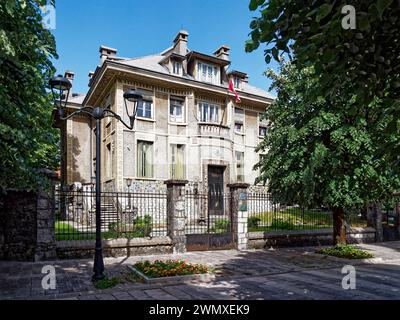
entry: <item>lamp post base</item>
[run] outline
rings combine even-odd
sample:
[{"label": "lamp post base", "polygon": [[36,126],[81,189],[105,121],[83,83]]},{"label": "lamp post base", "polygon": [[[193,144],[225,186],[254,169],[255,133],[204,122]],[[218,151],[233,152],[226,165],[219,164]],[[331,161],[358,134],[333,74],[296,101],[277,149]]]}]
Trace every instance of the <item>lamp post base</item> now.
[{"label": "lamp post base", "polygon": [[94,261],[94,265],[93,270],[94,274],[92,277],[92,281],[97,281],[105,279],[104,270],[104,264],[103,259],[102,252],[101,248],[96,248]]}]

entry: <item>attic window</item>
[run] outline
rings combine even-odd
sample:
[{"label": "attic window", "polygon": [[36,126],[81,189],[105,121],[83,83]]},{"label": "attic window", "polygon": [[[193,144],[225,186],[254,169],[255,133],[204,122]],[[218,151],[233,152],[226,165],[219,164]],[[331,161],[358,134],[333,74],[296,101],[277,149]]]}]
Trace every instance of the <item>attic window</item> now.
[{"label": "attic window", "polygon": [[240,88],[241,79],[238,77],[234,77],[233,82],[234,80],[234,87],[238,89]]},{"label": "attic window", "polygon": [[173,69],[172,67],[173,74],[181,75],[179,74],[181,74],[182,66],[181,62],[177,61],[172,61],[172,65]]}]

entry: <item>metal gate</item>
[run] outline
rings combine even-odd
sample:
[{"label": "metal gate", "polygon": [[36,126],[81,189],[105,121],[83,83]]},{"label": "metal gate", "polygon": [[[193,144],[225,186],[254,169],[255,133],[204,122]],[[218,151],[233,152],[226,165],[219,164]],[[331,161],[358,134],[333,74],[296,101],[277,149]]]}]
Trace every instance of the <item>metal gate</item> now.
[{"label": "metal gate", "polygon": [[383,208],[382,211],[382,220],[383,236],[383,240],[386,241],[393,241],[400,240],[400,205],[396,204],[393,208]]},{"label": "metal gate", "polygon": [[217,193],[210,191],[206,194],[193,191],[186,191],[186,206],[185,210],[186,214],[186,223],[185,230],[187,241],[187,251],[194,251],[231,249],[235,247],[233,239],[233,227],[231,209],[231,199],[230,194]]}]

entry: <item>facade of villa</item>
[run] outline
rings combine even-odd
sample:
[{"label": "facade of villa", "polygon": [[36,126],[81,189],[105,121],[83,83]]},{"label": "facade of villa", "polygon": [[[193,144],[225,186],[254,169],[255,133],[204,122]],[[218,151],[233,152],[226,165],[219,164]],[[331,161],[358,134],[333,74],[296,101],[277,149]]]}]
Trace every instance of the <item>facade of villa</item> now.
[{"label": "facade of villa", "polygon": [[[175,38],[171,47],[158,54],[137,58],[124,58],[117,56],[117,49],[100,46],[100,64],[93,73],[89,73],[89,91],[85,94],[70,93],[68,104],[69,112],[85,106],[100,106],[111,109],[127,121],[123,96],[124,91],[131,88],[140,91],[144,99],[139,105],[134,130],[129,130],[113,118],[105,118],[102,123],[102,176],[103,190],[127,191],[127,179],[133,179],[132,191],[150,191],[164,188],[164,181],[171,179],[189,180],[189,186],[205,192],[225,193],[229,183],[244,182],[253,185],[258,173],[252,169],[261,157],[254,150],[267,131],[267,124],[260,120],[260,116],[274,99],[270,94],[249,84],[247,73],[228,69],[231,63],[229,46],[223,45],[211,55],[189,49],[187,31],[180,31]],[[54,119],[54,125],[61,129],[62,140],[61,147],[62,156],[61,179],[63,184],[90,183],[95,173],[95,127],[91,119],[83,115],[64,122]],[[236,104],[234,95],[228,91],[229,78],[234,80],[235,88],[241,99],[241,104]],[[65,76],[73,83],[74,73],[67,70]]]}]

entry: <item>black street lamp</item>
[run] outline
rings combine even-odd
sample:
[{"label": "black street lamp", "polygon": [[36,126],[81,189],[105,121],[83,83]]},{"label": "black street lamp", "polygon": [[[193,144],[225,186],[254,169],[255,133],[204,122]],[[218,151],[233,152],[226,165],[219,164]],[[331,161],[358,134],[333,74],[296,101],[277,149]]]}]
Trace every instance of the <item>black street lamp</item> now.
[{"label": "black street lamp", "polygon": [[[59,119],[64,121],[69,119],[78,114],[86,114],[95,119],[96,121],[96,169],[95,173],[96,203],[96,238],[94,264],[93,270],[94,274],[92,278],[95,282],[105,278],[104,273],[104,264],[102,251],[101,230],[101,184],[100,176],[101,160],[100,156],[101,140],[101,121],[103,118],[112,117],[118,120],[127,128],[131,130],[133,129],[138,105],[142,100],[142,96],[134,90],[130,89],[125,92],[123,96],[124,97],[125,109],[130,121],[129,125],[124,122],[121,117],[112,110],[100,107],[83,107],[69,115],[65,116],[65,111],[68,100],[69,93],[72,86],[68,79],[67,79],[59,75],[50,80],[49,82],[53,95],[54,102],[57,107],[59,114]],[[133,102],[133,110],[128,110],[127,101]]]},{"label": "black street lamp", "polygon": [[128,178],[127,177],[126,182],[128,189],[128,207],[130,211],[131,208],[131,203],[130,192],[130,188],[132,184],[132,179],[130,178]]}]

